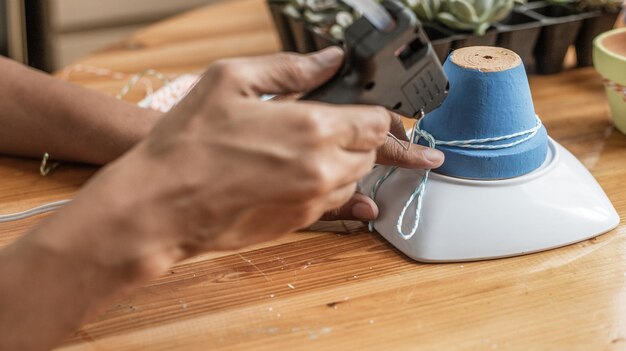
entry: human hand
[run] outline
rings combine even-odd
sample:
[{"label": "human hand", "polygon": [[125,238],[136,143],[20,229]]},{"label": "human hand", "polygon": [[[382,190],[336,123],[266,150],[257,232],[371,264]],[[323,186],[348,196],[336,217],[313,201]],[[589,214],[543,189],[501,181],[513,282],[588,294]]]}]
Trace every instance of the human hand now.
[{"label": "human hand", "polygon": [[[378,107],[356,106],[338,106],[301,102],[260,102],[260,93],[285,93],[311,90],[331,77],[341,65],[342,55],[336,48],[310,56],[283,55],[224,61],[212,66],[189,96],[163,118],[139,144],[99,172],[75,197],[71,203],[0,252],[0,273],[14,276],[0,283],[0,326],[5,333],[0,341],[8,349],[48,349],[59,342],[84,319],[113,297],[159,274],[176,261],[204,250],[234,249],[270,239],[310,224],[325,212],[346,202],[355,193],[356,181],[369,172],[376,158],[376,150],[384,144],[391,122],[388,111]],[[98,163],[108,162],[144,135],[140,132],[153,128],[151,122],[140,128],[124,128],[122,148],[115,142],[117,151],[86,159],[80,154],[68,154],[68,158]],[[88,128],[79,144],[98,149],[107,146],[111,141],[100,143],[91,131],[101,128]],[[130,111],[117,115],[120,119],[134,113],[131,109],[110,107],[109,111]],[[24,338],[24,330],[38,330],[38,338]],[[108,101],[93,97],[85,101],[99,101],[104,112]],[[89,119],[97,125],[107,119],[99,115]],[[382,151],[378,158],[384,162],[392,152]],[[58,122],[71,132],[75,124],[68,124]]]},{"label": "human hand", "polygon": [[[436,168],[442,165],[444,160],[444,155],[441,151],[418,145],[412,145],[408,149],[409,141],[401,117],[393,112],[389,112],[392,120],[390,129],[390,133],[395,136],[398,140],[388,137],[385,142],[377,151],[377,155],[376,164],[388,165],[411,169],[431,169]],[[366,221],[376,219],[378,215],[378,208],[375,202],[367,196],[360,193],[355,193],[349,201],[341,206],[325,213],[320,219],[325,221],[340,220],[359,220]],[[297,98],[299,94],[277,96],[274,100],[287,100]]]},{"label": "human hand", "polygon": [[[402,145],[389,137],[382,146],[378,149],[376,163],[383,165],[388,165],[397,166],[410,169],[429,169],[436,168],[442,165],[444,161],[444,154],[438,150],[419,145],[413,145],[407,150],[406,148],[409,143],[402,121],[399,115],[391,112],[392,121],[390,132],[401,141]],[[372,199],[365,195],[360,193],[355,193],[347,203],[324,214],[321,219],[326,221],[339,220],[356,220],[367,221],[376,219],[379,213],[377,205]]]},{"label": "human hand", "polygon": [[259,96],[265,93],[279,94],[308,91],[328,80],[340,66],[342,58],[341,51],[334,48],[309,56],[283,54],[256,58],[225,60],[213,65],[187,97],[155,126],[150,135],[132,151],[107,169],[89,187],[96,188],[99,183],[107,183],[106,189],[116,189],[119,206],[132,210],[140,224],[135,226],[150,234],[152,242],[174,243],[189,255],[201,250],[233,249],[272,239],[313,223],[327,210],[341,206],[354,194],[357,181],[369,172],[376,158],[376,150],[384,144],[390,127],[390,114],[381,107],[359,106],[338,106],[296,101],[261,102]]}]

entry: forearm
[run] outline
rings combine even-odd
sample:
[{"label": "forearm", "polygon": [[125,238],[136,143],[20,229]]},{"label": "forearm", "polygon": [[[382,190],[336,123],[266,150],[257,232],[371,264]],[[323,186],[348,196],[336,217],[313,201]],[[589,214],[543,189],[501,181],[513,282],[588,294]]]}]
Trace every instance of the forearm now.
[{"label": "forearm", "polygon": [[0,57],[0,72],[2,77],[0,84],[0,154],[7,154],[40,158],[46,151],[55,159],[59,159],[97,164],[104,164],[115,159],[128,150],[146,135],[156,122],[161,113],[141,109],[129,103],[59,80],[16,63],[4,58]]},{"label": "forearm", "polygon": [[[334,75],[341,64],[342,50],[332,48],[310,56],[281,55],[270,61],[267,57],[220,62],[209,69],[193,91],[165,117],[138,146],[105,168],[85,186],[71,204],[0,253],[0,345],[0,349],[30,350],[50,348],[73,330],[102,303],[115,295],[161,273],[172,263],[201,251],[232,250],[274,239],[310,224],[328,210],[342,205],[353,195],[357,181],[370,171],[375,159],[375,151],[385,143],[390,121],[387,110],[363,106],[339,107],[321,104],[260,102],[260,92],[290,93],[312,90]],[[302,79],[282,79],[295,71],[302,72]],[[38,338],[27,338],[35,330]],[[246,75],[240,75],[242,66],[246,68]]]},{"label": "forearm", "polygon": [[[153,229],[159,225],[152,214],[152,204],[136,191],[135,177],[129,175],[145,171],[145,165],[134,159],[119,171],[114,163],[98,174],[78,195],[73,203],[43,222],[28,234],[0,251],[0,340],[0,350],[44,350],[52,348],[80,327],[81,323],[96,313],[102,304],[160,274],[174,262],[184,257],[177,243],[159,235],[159,231]],[[34,329],[37,333],[36,337],[28,337]]]}]

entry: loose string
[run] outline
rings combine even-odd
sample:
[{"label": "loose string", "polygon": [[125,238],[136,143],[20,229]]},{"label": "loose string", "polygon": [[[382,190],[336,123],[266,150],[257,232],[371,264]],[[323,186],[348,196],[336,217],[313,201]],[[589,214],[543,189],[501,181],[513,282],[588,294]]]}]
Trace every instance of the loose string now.
[{"label": "loose string", "polygon": [[[536,114],[536,124],[532,128],[519,132],[502,136],[488,138],[446,141],[436,140],[434,136],[421,128],[421,119],[417,121],[414,131],[411,136],[410,143],[418,143],[421,138],[425,139],[429,147],[435,149],[438,145],[469,149],[473,149],[492,150],[510,148],[525,142],[531,139],[538,133],[542,126],[542,122]],[[426,188],[431,170],[428,169],[406,202],[398,218],[396,229],[399,236],[406,240],[410,239],[416,234],[419,227],[423,198],[426,192]],[[388,171],[377,180],[370,193],[370,197],[375,200],[378,192],[383,184],[399,167],[391,167]],[[403,230],[404,218],[409,209],[415,202],[415,218],[410,232],[406,233]],[[523,136],[523,138],[509,143],[492,145],[487,143],[514,139]],[[369,225],[370,232],[374,230],[374,222],[370,220]]]},{"label": "loose string", "polygon": [[[153,69],[149,69],[134,75],[129,79],[120,91],[116,96],[117,99],[122,99],[141,81],[145,78],[149,77],[153,77],[161,81],[164,86],[168,85],[170,82],[168,78],[163,74]],[[153,89],[151,85],[146,87],[148,91],[147,93],[148,97],[153,95]]]}]

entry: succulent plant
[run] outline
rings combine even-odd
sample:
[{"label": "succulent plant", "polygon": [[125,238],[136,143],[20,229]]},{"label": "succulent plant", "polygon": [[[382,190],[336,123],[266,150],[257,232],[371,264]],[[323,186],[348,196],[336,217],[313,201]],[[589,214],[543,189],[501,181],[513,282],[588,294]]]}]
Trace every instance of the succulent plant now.
[{"label": "succulent plant", "polygon": [[569,5],[579,11],[598,10],[602,10],[612,12],[618,11],[623,6],[624,2],[621,0],[550,0],[551,3],[562,5]]},{"label": "succulent plant", "polygon": [[440,0],[403,0],[403,3],[413,10],[419,19],[425,22],[434,22],[438,13],[440,12],[442,1]]},{"label": "succulent plant", "polygon": [[[425,22],[439,22],[448,27],[457,30],[472,31],[479,35],[484,35],[486,31],[492,24],[502,20],[508,16],[512,10],[515,4],[526,0],[400,0],[414,11],[419,19]],[[338,40],[343,40],[345,29],[362,15],[340,0],[269,0],[270,2],[283,4],[283,12],[291,17],[301,19],[313,27],[316,32],[327,34]],[[610,2],[619,0],[551,0],[556,2],[575,1],[598,1]]]},{"label": "succulent plant", "polygon": [[470,30],[479,35],[484,35],[487,29],[493,24],[505,19],[511,12],[517,0],[442,0],[440,10],[435,16],[438,21],[448,27],[459,30]]},{"label": "succulent plant", "polygon": [[361,14],[354,11],[340,0],[270,0],[271,3],[278,3],[283,5],[283,12],[289,16],[294,18],[301,19],[312,27],[318,33],[329,35],[338,40],[343,40],[345,29],[353,23]]}]

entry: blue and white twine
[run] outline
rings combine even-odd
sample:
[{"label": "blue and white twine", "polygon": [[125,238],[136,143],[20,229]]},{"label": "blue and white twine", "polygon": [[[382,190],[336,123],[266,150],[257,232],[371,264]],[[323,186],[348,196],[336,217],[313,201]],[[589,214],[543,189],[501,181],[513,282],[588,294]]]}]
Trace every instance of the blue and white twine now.
[{"label": "blue and white twine", "polygon": [[[542,122],[536,114],[536,124],[532,128],[519,132],[502,136],[478,139],[460,140],[446,141],[436,140],[434,136],[421,128],[421,119],[417,123],[410,141],[413,144],[417,144],[422,137],[427,141],[430,148],[435,148],[439,145],[459,148],[472,149],[492,150],[510,148],[525,142],[531,139],[538,133],[542,126]],[[406,202],[399,216],[396,226],[397,233],[405,240],[411,239],[417,232],[419,225],[423,198],[426,190],[426,187],[431,169],[428,169],[411,195]],[[410,207],[417,200],[415,208],[415,219],[410,232],[405,234],[402,227],[406,213]],[[391,167],[386,173],[377,180],[371,191],[370,196],[374,201],[378,192],[383,183],[399,168],[397,167]],[[490,143],[514,139],[522,136],[524,138],[504,144],[487,144]],[[373,231],[374,222],[370,220],[369,225],[370,231]]]}]

